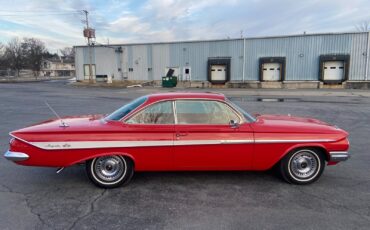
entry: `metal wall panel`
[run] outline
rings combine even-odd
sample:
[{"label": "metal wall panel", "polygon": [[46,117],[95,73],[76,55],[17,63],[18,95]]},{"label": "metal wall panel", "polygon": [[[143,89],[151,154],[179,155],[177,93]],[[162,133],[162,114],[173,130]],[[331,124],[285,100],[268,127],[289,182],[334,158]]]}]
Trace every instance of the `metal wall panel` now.
[{"label": "metal wall panel", "polygon": [[77,48],[75,51],[75,67],[76,79],[79,80],[84,80],[83,64],[84,56],[83,49],[81,48]]},{"label": "metal wall panel", "polygon": [[132,51],[131,58],[129,54],[129,60],[132,59],[129,62],[130,68],[133,68],[133,72],[129,72],[129,80],[136,80],[147,81],[148,79],[148,70],[147,49],[147,45],[134,45],[136,46],[132,46],[128,49]]},{"label": "metal wall panel", "polygon": [[163,78],[161,77],[165,75],[165,68],[170,66],[169,65],[170,61],[169,49],[169,45],[167,44],[153,44],[152,47],[152,61],[151,59],[152,64],[153,80],[160,80]]},{"label": "metal wall panel", "polygon": [[153,80],[153,70],[152,55],[153,55],[152,52],[152,45],[148,45],[147,48],[147,53],[146,57],[147,57],[148,75],[148,80]]},{"label": "metal wall panel", "polygon": [[231,79],[241,79],[242,70],[243,40],[231,40],[229,41],[211,41],[183,43],[170,44],[170,60],[169,67],[180,67],[182,72],[183,68],[189,66],[191,67],[191,74],[192,80],[207,80],[207,63],[209,58],[227,57],[231,57]]},{"label": "metal wall panel", "polygon": [[[319,56],[329,54],[350,54],[350,63],[349,80],[364,80],[365,76],[366,54],[366,45],[369,33],[345,33],[343,34],[329,34],[257,38],[246,38],[245,43],[245,60],[243,56],[243,39],[236,39],[213,41],[180,42],[126,45],[122,45],[123,49],[121,60],[123,66],[121,75],[129,74],[129,80],[160,80],[165,74],[165,67],[180,67],[181,74],[184,67],[190,66],[192,80],[207,80],[207,62],[209,58],[226,57],[231,57],[231,81],[241,81],[243,77],[243,58],[245,67],[245,81],[259,80],[259,57],[286,57],[286,71],[285,80],[290,81],[319,80]],[[119,67],[120,58],[114,53],[114,49],[103,47],[96,47],[92,49],[93,55],[93,62],[95,62],[95,48],[97,62],[103,62],[97,64],[97,73],[114,72],[115,76]],[[83,64],[88,64],[88,47],[76,47],[76,75],[83,75]],[[128,72],[128,68],[133,68],[134,72]]]},{"label": "metal wall panel", "polygon": [[353,80],[356,81],[361,80],[365,80],[366,53],[367,45],[368,34],[363,33],[365,34],[353,34],[352,37],[352,41],[350,55],[350,63],[349,76],[349,80]]},{"label": "metal wall panel", "polygon": [[342,34],[338,35],[329,35],[285,37],[277,38],[253,39],[246,39],[246,80],[259,80],[259,76],[258,61],[260,57],[286,57],[286,74],[285,78],[287,81],[292,80],[319,80],[319,56],[325,54],[350,54],[352,42],[352,34]]},{"label": "metal wall panel", "polygon": [[105,75],[114,77],[114,79],[119,76],[117,59],[115,50],[112,48],[100,47],[96,47],[95,50],[95,54],[96,54],[95,58],[96,62],[96,75]]},{"label": "metal wall panel", "polygon": [[[83,50],[83,63],[85,64],[89,64],[90,62],[89,48],[88,47],[84,47]],[[95,49],[98,47],[91,47],[91,60],[92,64],[95,64]]]}]

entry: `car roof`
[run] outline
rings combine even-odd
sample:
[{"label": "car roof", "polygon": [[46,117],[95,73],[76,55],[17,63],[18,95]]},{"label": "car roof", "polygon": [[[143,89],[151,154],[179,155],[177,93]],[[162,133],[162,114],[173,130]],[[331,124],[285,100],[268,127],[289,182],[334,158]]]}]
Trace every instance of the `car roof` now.
[{"label": "car roof", "polygon": [[224,101],[225,100],[225,96],[224,95],[219,93],[205,92],[169,92],[167,93],[158,93],[147,95],[150,100],[150,101],[154,101],[170,99],[203,99],[220,100]]}]

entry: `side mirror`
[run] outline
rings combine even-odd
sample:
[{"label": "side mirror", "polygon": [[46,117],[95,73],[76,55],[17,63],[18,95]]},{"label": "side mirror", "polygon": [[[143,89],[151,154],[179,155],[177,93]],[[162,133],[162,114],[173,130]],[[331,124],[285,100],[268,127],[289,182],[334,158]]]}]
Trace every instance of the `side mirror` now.
[{"label": "side mirror", "polygon": [[238,122],[234,120],[230,120],[229,124],[231,127],[232,128],[238,128],[239,127],[239,123]]}]

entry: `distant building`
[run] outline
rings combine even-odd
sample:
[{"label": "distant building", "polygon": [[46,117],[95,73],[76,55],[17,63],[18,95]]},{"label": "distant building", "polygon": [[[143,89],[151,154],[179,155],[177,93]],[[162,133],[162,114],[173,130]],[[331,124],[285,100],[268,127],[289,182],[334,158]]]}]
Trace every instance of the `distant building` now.
[{"label": "distant building", "polygon": [[356,84],[366,84],[370,86],[370,32],[365,32],[345,33],[305,34],[297,35],[232,39],[145,43],[106,45],[96,45],[90,48],[86,46],[75,46],[76,77],[78,81],[89,81],[90,61],[92,65],[91,71],[94,79],[102,81],[109,79],[120,82],[126,80],[140,82],[152,81],[159,84],[162,78],[169,73],[178,77],[179,82],[184,81],[190,82],[192,86],[210,86],[215,85],[229,87],[248,87],[257,88],[261,87],[290,88],[316,88],[328,86],[343,87]]},{"label": "distant building", "polygon": [[75,67],[74,60],[70,59],[67,59],[59,58],[57,59],[43,59],[41,63],[40,76],[58,77],[67,76],[75,76]]}]

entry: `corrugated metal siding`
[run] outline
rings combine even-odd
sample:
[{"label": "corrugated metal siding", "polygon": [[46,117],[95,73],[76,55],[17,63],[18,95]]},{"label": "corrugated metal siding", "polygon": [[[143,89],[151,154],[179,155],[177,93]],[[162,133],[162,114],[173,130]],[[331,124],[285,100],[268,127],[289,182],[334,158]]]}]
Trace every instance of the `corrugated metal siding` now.
[{"label": "corrugated metal siding", "polygon": [[95,52],[96,56],[95,55],[96,63],[96,75],[104,75],[118,77],[119,75],[117,65],[117,61],[115,50],[111,48],[100,47],[96,47],[98,48],[95,48]]},{"label": "corrugated metal siding", "polygon": [[75,65],[76,79],[79,80],[84,80],[83,63],[84,56],[83,49],[81,48],[77,48],[75,52]]},{"label": "corrugated metal siding", "polygon": [[[84,47],[83,50],[83,63],[85,64],[89,64],[90,62],[89,48],[88,47]],[[95,64],[95,49],[98,47],[93,47],[95,48],[91,48],[91,59],[92,64]]]},{"label": "corrugated metal siding", "polygon": [[222,41],[202,42],[186,43],[170,44],[170,60],[169,67],[180,67],[182,73],[182,69],[187,66],[191,67],[192,80],[207,80],[207,63],[209,58],[224,57],[231,57],[231,79],[241,79],[242,69],[243,41],[241,40],[231,40],[229,41]]},{"label": "corrugated metal siding", "polygon": [[[259,80],[259,58],[264,57],[286,57],[286,75],[285,80],[319,80],[319,56],[327,54],[350,54],[352,45],[352,34],[344,34],[342,35],[331,35],[309,36],[263,39],[254,39],[246,40],[246,80]],[[349,75],[352,76],[352,70]]]},{"label": "corrugated metal siding", "polygon": [[135,45],[128,48],[133,52],[131,54],[129,51],[129,64],[130,68],[133,68],[133,72],[129,72],[129,80],[144,80],[142,81],[148,80],[148,75],[147,46],[145,45]]},{"label": "corrugated metal siding", "polygon": [[169,49],[169,45],[167,44],[154,44],[156,45],[152,45],[152,65],[153,79],[156,80],[161,80],[162,76],[164,76],[165,72],[165,68],[169,66],[170,60]]},{"label": "corrugated metal siding", "polygon": [[122,71],[121,75],[122,79],[128,79],[128,75],[129,61],[128,46],[122,46],[122,52],[121,56],[122,60]]},{"label": "corrugated metal siding", "polygon": [[148,74],[148,80],[153,80],[153,71],[152,54],[152,45],[148,45],[150,46],[147,46],[147,55],[146,59],[147,58]]},{"label": "corrugated metal siding", "polygon": [[350,55],[350,63],[349,80],[365,80],[365,75],[366,57],[367,41],[368,37],[367,34],[354,34],[352,37],[352,41]]},{"label": "corrugated metal siding", "polygon": [[[367,47],[367,51],[366,53],[368,56],[370,60],[370,31],[367,33],[368,38],[366,39],[368,39],[368,43],[369,47]],[[367,65],[368,73],[367,80],[369,80],[370,82],[370,61],[369,59],[368,62],[368,67]]]},{"label": "corrugated metal siding", "polygon": [[[246,49],[245,64],[245,80],[259,80],[259,57],[286,57],[286,80],[319,80],[319,56],[327,54],[350,54],[350,63],[349,80],[364,80],[365,76],[366,55],[366,46],[368,33],[348,33],[346,34],[328,34],[300,36],[248,39],[245,40]],[[165,67],[180,67],[180,74],[185,67],[190,65],[192,80],[207,80],[207,62],[210,57],[231,57],[231,81],[241,81],[243,66],[243,39],[229,39],[231,40],[213,41],[181,42],[173,43],[126,45],[122,45],[123,51],[121,59],[123,76],[129,75],[130,80],[160,80],[165,73]],[[95,48],[97,52],[97,62],[103,62],[97,64],[97,73],[106,72],[114,72],[115,76],[120,65],[120,58],[114,53],[114,49],[101,47],[92,48],[93,56],[93,62],[95,62]],[[76,75],[83,75],[83,64],[88,64],[88,47],[77,47],[76,58]],[[134,72],[128,72],[128,68],[133,68]],[[116,70],[102,70],[106,68]],[[101,49],[110,51],[99,51]]]}]

